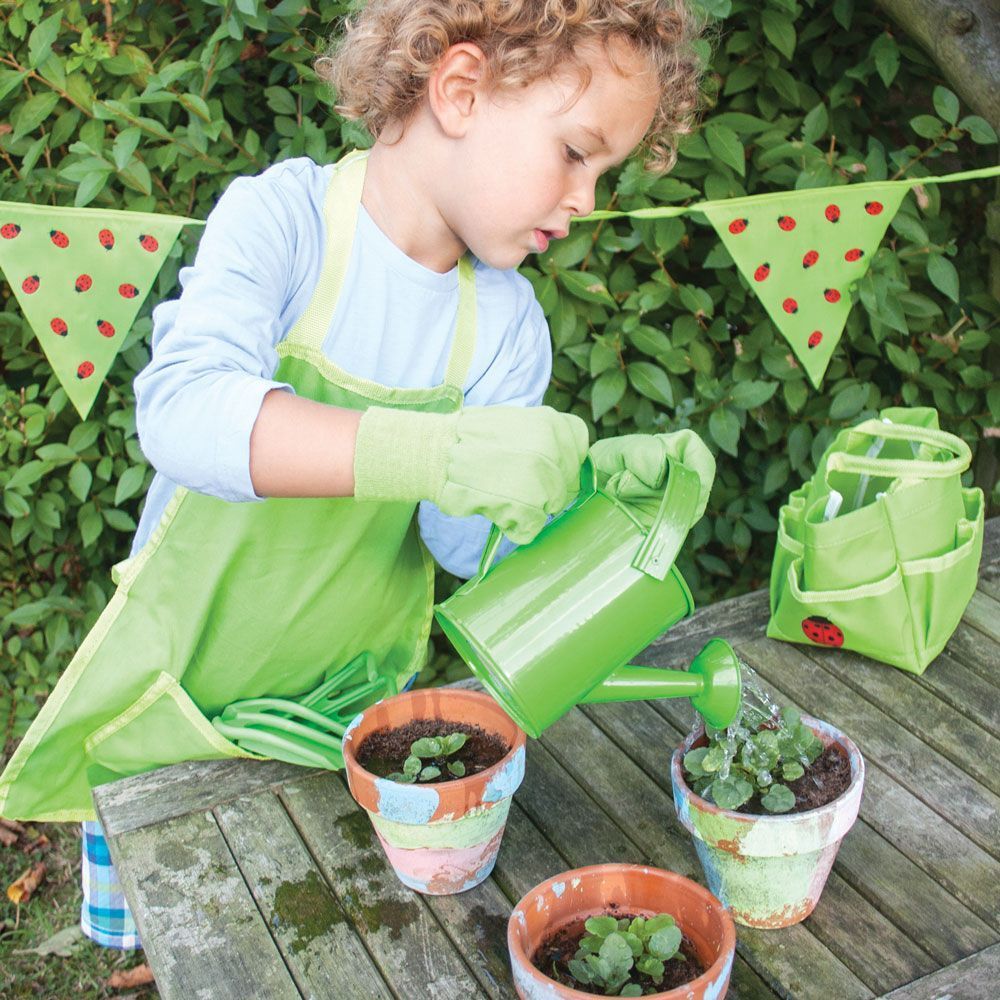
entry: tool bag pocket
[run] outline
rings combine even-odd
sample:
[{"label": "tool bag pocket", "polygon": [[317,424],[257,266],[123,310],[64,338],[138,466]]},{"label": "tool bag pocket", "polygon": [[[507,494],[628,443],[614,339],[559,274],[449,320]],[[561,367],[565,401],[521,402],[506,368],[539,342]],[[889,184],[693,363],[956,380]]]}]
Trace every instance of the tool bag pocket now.
[{"label": "tool bag pocket", "polygon": [[766,633],[774,638],[859,651],[905,669],[914,660],[916,652],[912,617],[900,567],[896,567],[883,579],[862,585],[838,590],[808,590],[802,584],[802,557],[789,562],[784,586],[776,589],[776,605]]},{"label": "tool bag pocket", "polygon": [[259,755],[245,751],[218,733],[176,679],[170,673],[160,672],[154,682],[133,704],[88,737],[83,744],[91,765],[90,774],[105,781],[154,769],[187,760],[219,759],[240,757],[266,759]]},{"label": "tool bag pocket", "polygon": [[958,623],[976,588],[978,567],[983,544],[984,516],[983,494],[977,489],[964,489],[962,493],[966,516],[958,520],[955,531],[955,548],[939,556],[902,562],[900,568],[909,604],[914,612],[915,639],[921,649],[923,662],[929,662],[943,649]]}]

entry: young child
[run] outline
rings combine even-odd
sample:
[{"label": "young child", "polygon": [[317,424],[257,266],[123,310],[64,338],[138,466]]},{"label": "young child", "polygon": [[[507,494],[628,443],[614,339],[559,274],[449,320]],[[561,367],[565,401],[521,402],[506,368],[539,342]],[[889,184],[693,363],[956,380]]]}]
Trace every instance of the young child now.
[{"label": "young child", "polygon": [[[231,184],[208,219],[194,266],[181,270],[182,295],[154,310],[153,359],[136,381],[139,441],[157,472],[117,591],[0,780],[0,814],[45,819],[85,819],[83,928],[94,941],[122,948],[139,942],[92,811],[91,785],[186,759],[253,755],[222,737],[208,721],[230,702],[259,695],[298,697],[366,652],[397,686],[421,668],[430,628],[434,558],[457,576],[474,574],[491,521],[514,543],[527,542],[573,499],[589,442],[584,421],[541,405],[552,367],[547,325],[528,282],[513,269],[593,209],[596,180],[646,140],[652,166],[665,170],[696,106],[697,71],[690,49],[694,28],[680,0],[372,0],[347,27],[341,43],[318,66],[337,90],[342,114],[363,119],[377,140],[369,154],[351,154],[332,166],[294,158]],[[702,477],[702,511],[715,473],[712,456],[691,431],[602,441],[590,451],[600,473],[630,476],[639,490],[662,488],[666,455],[682,459]]]}]

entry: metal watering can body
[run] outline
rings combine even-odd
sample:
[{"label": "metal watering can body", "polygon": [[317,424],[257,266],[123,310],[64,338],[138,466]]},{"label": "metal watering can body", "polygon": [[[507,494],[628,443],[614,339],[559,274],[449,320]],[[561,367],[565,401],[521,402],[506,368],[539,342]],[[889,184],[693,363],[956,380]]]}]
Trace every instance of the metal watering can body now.
[{"label": "metal watering can body", "polygon": [[435,609],[443,631],[479,680],[521,728],[534,738],[577,703],[689,696],[711,725],[726,726],[738,712],[741,695],[738,663],[730,647],[722,639],[711,640],[688,672],[624,665],[664,631],[693,612],[694,604],[688,587],[673,563],[696,509],[700,486],[696,473],[671,460],[665,489],[654,522],[647,528],[623,500],[596,487],[594,470],[589,460],[583,465],[581,491],[574,503],[544,528],[532,543],[519,548],[491,568],[501,535],[495,527],[486,545],[478,574]]}]

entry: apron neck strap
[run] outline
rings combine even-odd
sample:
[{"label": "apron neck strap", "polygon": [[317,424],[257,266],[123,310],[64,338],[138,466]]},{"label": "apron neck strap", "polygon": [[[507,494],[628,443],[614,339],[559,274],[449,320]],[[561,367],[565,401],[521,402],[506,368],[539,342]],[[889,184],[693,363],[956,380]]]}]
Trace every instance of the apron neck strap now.
[{"label": "apron neck strap", "polygon": [[[288,334],[286,341],[320,353],[344,282],[354,240],[368,157],[368,151],[354,151],[341,158],[334,169],[324,202],[324,216],[326,231],[323,263],[315,291],[303,315]],[[460,399],[473,356],[476,336],[476,289],[474,267],[468,251],[458,262],[458,304],[455,329],[445,376],[445,385],[458,391]]]}]

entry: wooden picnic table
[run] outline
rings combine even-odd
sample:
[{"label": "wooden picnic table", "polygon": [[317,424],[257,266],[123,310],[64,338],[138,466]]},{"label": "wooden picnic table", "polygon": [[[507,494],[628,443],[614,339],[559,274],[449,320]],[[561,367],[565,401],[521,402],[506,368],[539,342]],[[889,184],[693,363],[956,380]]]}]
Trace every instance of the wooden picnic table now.
[{"label": "wooden picnic table", "polygon": [[[600,862],[643,862],[676,871],[705,883],[691,841],[674,816],[668,758],[694,720],[689,702],[662,700],[576,708],[528,746],[526,779],[514,799],[495,872],[482,886],[455,896],[421,896],[402,886],[389,868],[366,815],[351,800],[342,773],[302,769],[276,762],[190,762],[102,786],[93,796],[162,997],[192,1000],[396,997],[405,1000],[514,997],[506,949],[506,917],[523,892],[559,871]],[[844,841],[819,905],[804,923],[776,932],[737,927],[738,949],[729,996],[751,1000],[780,997],[844,1000],[886,995],[895,1000],[1000,996],[1000,518],[988,523],[978,591],[945,651],[920,678],[845,652],[775,642],[764,637],[768,597],[763,590],[705,608],[648,648],[637,662],[684,667],[709,636],[728,637],[775,698],[834,724],[855,739],[867,761],[867,780],[858,821]]]}]

